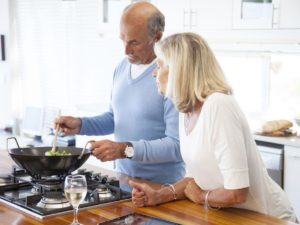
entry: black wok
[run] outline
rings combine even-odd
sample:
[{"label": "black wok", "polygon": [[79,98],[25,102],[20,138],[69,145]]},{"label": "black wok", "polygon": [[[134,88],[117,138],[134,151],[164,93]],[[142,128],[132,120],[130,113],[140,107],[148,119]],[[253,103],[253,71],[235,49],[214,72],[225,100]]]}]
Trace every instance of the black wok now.
[{"label": "black wok", "polygon": [[[7,139],[7,148],[8,152],[11,157],[19,166],[27,171],[29,175],[36,179],[40,179],[41,177],[54,175],[61,176],[65,176],[75,170],[79,168],[89,157],[91,153],[89,149],[84,148],[68,147],[57,147],[57,151],[62,151],[64,150],[71,153],[73,155],[61,156],[46,156],[45,153],[51,151],[52,147],[40,147],[24,148],[20,148],[16,138],[12,137]],[[8,149],[8,140],[14,138],[19,148]]]}]

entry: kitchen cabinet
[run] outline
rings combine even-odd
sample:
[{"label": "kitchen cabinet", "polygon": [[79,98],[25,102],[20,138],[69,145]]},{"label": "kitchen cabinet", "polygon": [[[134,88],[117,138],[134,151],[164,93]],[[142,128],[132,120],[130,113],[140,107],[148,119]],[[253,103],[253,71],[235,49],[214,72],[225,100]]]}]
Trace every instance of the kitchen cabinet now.
[{"label": "kitchen cabinet", "polygon": [[281,29],[300,29],[300,1],[298,0],[280,0],[279,6],[278,17],[278,28]]},{"label": "kitchen cabinet", "polygon": [[187,1],[181,0],[154,0],[150,1],[157,6],[165,15],[167,24],[166,29],[169,30],[196,30],[210,30],[251,29],[300,29],[300,0],[222,0],[224,1],[216,0],[207,1],[205,0],[191,0]]},{"label": "kitchen cabinet", "polygon": [[273,4],[272,0],[263,1],[243,0],[233,0],[233,28],[236,29],[271,29],[273,24]]},{"label": "kitchen cabinet", "polygon": [[189,8],[189,1],[179,0],[152,0],[151,3],[153,4],[164,14],[165,18],[165,29],[166,33],[182,32],[185,31],[189,30],[193,13],[192,14],[192,9]]},{"label": "kitchen cabinet", "polygon": [[[207,42],[221,45],[228,44],[259,44],[259,47],[265,48],[274,43],[284,44],[289,48],[295,49],[298,45],[300,34],[300,2],[299,0],[213,0],[209,1],[203,0],[152,0],[151,2],[159,8],[165,16],[166,20],[166,35],[178,32],[192,31],[198,33],[207,39]],[[265,44],[267,45],[264,47],[260,45]]]},{"label": "kitchen cabinet", "polygon": [[287,194],[292,205],[298,218],[300,218],[300,200],[299,202],[300,196],[300,182],[299,178],[300,166],[300,148],[298,147],[289,146],[285,146],[284,153],[284,189]]},{"label": "kitchen cabinet", "polygon": [[200,32],[200,35],[202,30],[230,30],[232,26],[232,0],[222,0],[224,1],[216,0],[207,1],[205,0],[191,0],[187,1],[183,0],[154,0],[150,2],[158,7],[161,12],[165,15],[166,23],[166,32],[169,33],[177,32],[190,31]]},{"label": "kitchen cabinet", "polygon": [[298,0],[233,0],[233,29],[300,29],[300,1]]},{"label": "kitchen cabinet", "polygon": [[[300,32],[300,0],[197,0],[151,0],[151,3],[158,7],[161,12],[165,15],[166,26],[165,27],[165,36],[174,33],[192,31],[198,33],[210,41],[221,43],[276,43],[295,44],[299,42]],[[98,28],[100,37],[117,38],[119,34],[119,22],[122,10],[133,1],[127,0],[98,0]]]},{"label": "kitchen cabinet", "polygon": [[232,26],[232,0],[209,0],[211,1],[203,0],[192,0],[194,1],[190,1],[190,6],[195,12],[195,20],[193,28],[199,32],[207,30],[231,30]]}]

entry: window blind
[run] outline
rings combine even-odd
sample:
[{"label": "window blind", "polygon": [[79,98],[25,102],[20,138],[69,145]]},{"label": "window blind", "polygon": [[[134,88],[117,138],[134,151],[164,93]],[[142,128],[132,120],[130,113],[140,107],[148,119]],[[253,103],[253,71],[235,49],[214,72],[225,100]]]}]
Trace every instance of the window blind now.
[{"label": "window blind", "polygon": [[[82,0],[72,1],[50,0],[15,0],[16,39],[18,46],[18,57],[20,68],[20,74],[22,86],[22,94],[20,100],[24,106],[31,105],[37,105],[45,107],[57,107],[61,108],[63,113],[68,113],[74,115],[78,115],[82,110],[97,113],[106,110],[109,102],[113,73],[115,67],[122,57],[123,52],[121,42],[118,38],[118,34],[114,33],[106,38],[100,37],[101,27],[102,26],[100,18],[101,9],[98,0]],[[117,22],[114,26],[118,26]]]}]

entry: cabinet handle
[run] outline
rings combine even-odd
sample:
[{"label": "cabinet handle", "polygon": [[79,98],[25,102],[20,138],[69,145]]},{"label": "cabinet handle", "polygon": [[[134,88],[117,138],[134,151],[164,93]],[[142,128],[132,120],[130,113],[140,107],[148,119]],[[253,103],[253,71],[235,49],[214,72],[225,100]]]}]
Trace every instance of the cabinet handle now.
[{"label": "cabinet handle", "polygon": [[108,23],[109,21],[109,17],[108,12],[109,14],[109,5],[108,0],[102,0],[103,5],[102,14],[102,22],[104,23]]},{"label": "cabinet handle", "polygon": [[189,23],[186,21],[188,21],[188,17],[189,13],[187,10],[183,9],[183,28],[189,27],[188,26]]},{"label": "cabinet handle", "polygon": [[4,61],[6,60],[5,47],[6,47],[5,44],[5,36],[3,35],[1,35],[1,47],[0,45],[1,49],[1,60]]},{"label": "cabinet handle", "polygon": [[195,11],[191,9],[190,14],[190,25],[191,29],[192,27],[196,27],[197,25],[197,11]]},{"label": "cabinet handle", "polygon": [[296,159],[300,159],[300,156],[296,155],[289,155],[288,158]]},{"label": "cabinet handle", "polygon": [[279,8],[274,6],[276,5],[274,3],[273,5],[273,16],[272,20],[273,28],[278,28],[279,24]]}]

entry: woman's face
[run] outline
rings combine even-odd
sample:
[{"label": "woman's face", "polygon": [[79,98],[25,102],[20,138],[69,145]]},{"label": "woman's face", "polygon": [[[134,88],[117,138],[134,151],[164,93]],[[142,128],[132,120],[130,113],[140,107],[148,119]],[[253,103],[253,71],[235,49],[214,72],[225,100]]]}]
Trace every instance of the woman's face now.
[{"label": "woman's face", "polygon": [[157,86],[158,88],[158,92],[162,95],[164,95],[165,94],[168,80],[168,76],[169,70],[168,66],[166,65],[162,59],[157,58],[156,61],[157,66],[155,70],[153,71],[153,75],[156,79]]}]

